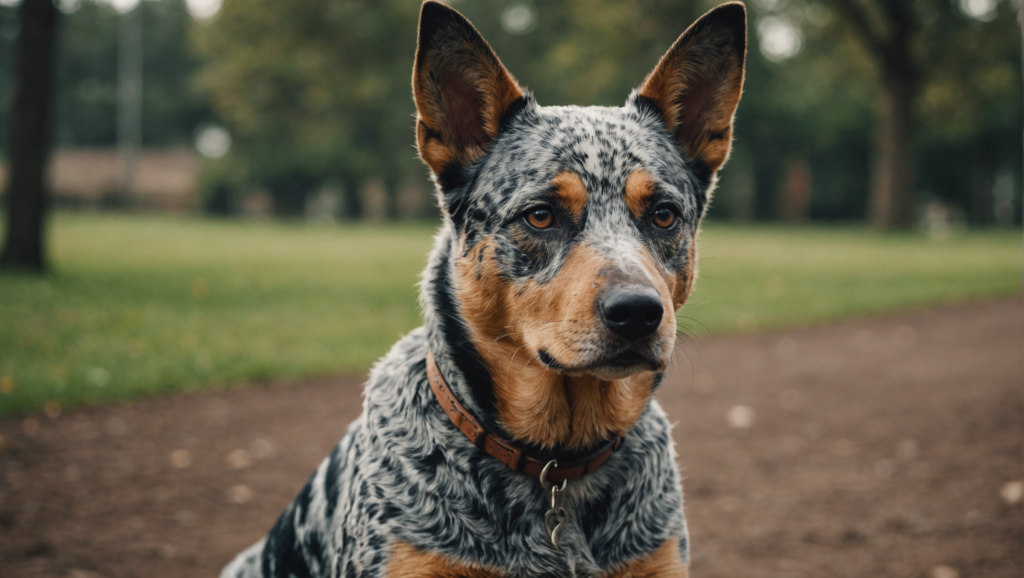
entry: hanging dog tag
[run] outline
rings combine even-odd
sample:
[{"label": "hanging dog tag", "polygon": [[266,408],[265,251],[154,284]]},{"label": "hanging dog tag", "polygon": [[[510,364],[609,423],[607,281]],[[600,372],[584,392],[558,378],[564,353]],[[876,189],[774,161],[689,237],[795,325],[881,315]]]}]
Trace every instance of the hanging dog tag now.
[{"label": "hanging dog tag", "polygon": [[545,528],[549,533],[552,544],[558,549],[559,545],[559,537],[560,533],[567,523],[568,515],[566,508],[559,505],[559,495],[560,489],[557,485],[552,487],[551,508],[546,512],[544,522]]},{"label": "hanging dog tag", "polygon": [[547,481],[547,473],[551,467],[557,467],[557,461],[552,460],[545,465],[541,473],[540,480],[543,488],[551,491],[550,507],[545,514],[544,521],[544,526],[546,533],[548,533],[552,543],[557,550],[559,547],[559,535],[567,523],[568,519],[568,513],[566,508],[561,505],[561,494],[565,489],[568,481],[564,479],[560,487]]}]

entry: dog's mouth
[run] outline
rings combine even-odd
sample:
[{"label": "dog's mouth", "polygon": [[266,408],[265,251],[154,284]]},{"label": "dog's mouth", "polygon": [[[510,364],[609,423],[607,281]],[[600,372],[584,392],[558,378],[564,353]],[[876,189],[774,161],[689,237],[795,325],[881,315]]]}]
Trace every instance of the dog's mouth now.
[{"label": "dog's mouth", "polygon": [[584,365],[572,366],[561,363],[552,356],[546,349],[538,350],[537,359],[548,369],[571,375],[592,375],[605,380],[621,379],[642,371],[657,371],[663,369],[664,365],[659,355],[631,348],[627,348],[602,357]]},{"label": "dog's mouth", "polygon": [[651,365],[656,361],[649,356],[634,350],[626,350],[614,356],[607,361],[608,366],[620,368],[629,368],[641,365]]}]

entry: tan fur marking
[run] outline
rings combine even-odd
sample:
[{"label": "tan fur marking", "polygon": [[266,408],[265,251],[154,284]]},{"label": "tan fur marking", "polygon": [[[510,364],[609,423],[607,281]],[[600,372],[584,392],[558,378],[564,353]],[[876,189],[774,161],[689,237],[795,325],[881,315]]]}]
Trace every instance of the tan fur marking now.
[{"label": "tan fur marking", "polygon": [[651,198],[656,191],[657,184],[652,175],[642,168],[638,168],[631,173],[626,182],[625,189],[625,201],[630,211],[635,218],[640,218],[646,213]]},{"label": "tan fur marking", "polygon": [[586,206],[588,198],[586,187],[582,180],[577,174],[567,171],[560,173],[550,182],[563,207],[572,215],[574,220],[579,221]]},{"label": "tan fur marking", "polygon": [[421,158],[435,174],[439,174],[446,167],[452,164],[458,157],[455,150],[441,142],[435,139],[428,139],[427,135],[428,131],[424,129],[424,125],[418,122],[417,127],[417,136],[418,150]]},{"label": "tan fur marking", "polygon": [[636,422],[646,405],[653,390],[654,372],[642,372],[622,380],[602,381],[590,376],[564,376],[565,388],[571,402],[573,423],[572,432],[568,446],[573,447],[588,447],[599,441],[622,435]]},{"label": "tan fur marking", "polygon": [[[604,381],[589,375],[570,375],[550,370],[535,358],[542,347],[562,362],[573,363],[581,341],[604,330],[593,305],[604,283],[598,274],[607,264],[592,247],[580,246],[573,249],[557,279],[543,285],[530,281],[520,286],[498,275],[490,240],[485,240],[456,264],[456,292],[474,344],[487,365],[492,378],[499,421],[509,434],[519,440],[547,447],[561,446],[576,450],[592,447],[611,437],[624,434],[640,416],[652,392],[654,372],[643,372],[618,380]],[[661,293],[666,310],[662,331],[669,345],[676,329],[671,289],[674,278],[660,271],[649,253],[644,249],[640,257],[646,277]]]},{"label": "tan fur marking", "polygon": [[645,558],[628,564],[624,568],[605,575],[604,578],[688,578],[688,568],[681,558],[679,551],[677,539],[668,539],[658,549]]},{"label": "tan fur marking", "polygon": [[405,542],[399,541],[394,544],[387,570],[387,578],[502,578],[504,575],[496,571],[471,564],[465,564],[448,559],[437,553],[430,553],[424,552]]},{"label": "tan fur marking", "polygon": [[458,259],[457,271],[458,281],[457,295],[463,315],[467,320],[471,320],[473,328],[483,334],[493,335],[498,341],[505,340],[503,336],[508,328],[508,307],[505,296],[509,293],[508,280],[499,275],[493,261],[494,257],[492,243],[489,238],[479,243],[466,257]]},{"label": "tan fur marking", "polygon": [[694,23],[664,56],[641,88],[640,95],[652,100],[662,111],[666,127],[691,159],[702,160],[711,171],[718,171],[728,158],[731,147],[733,118],[741,96],[744,78],[743,55],[728,54],[719,47],[730,44],[729,32],[711,27],[700,28]]},{"label": "tan fur marking", "polygon": [[673,303],[676,310],[682,307],[687,300],[695,283],[697,270],[696,265],[697,256],[696,237],[691,241],[688,253],[687,262],[683,271],[678,273],[675,277],[672,292]]}]

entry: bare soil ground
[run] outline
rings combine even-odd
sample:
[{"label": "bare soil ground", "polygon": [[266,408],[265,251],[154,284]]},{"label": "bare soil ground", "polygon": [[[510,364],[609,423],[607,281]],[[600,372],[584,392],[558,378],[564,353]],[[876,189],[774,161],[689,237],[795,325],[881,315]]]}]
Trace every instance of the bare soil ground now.
[{"label": "bare soil ground", "polygon": [[[1024,479],[1024,405],[1022,401],[1022,301],[1014,299],[808,329],[710,339],[688,347],[690,361],[681,357],[658,397],[678,424],[675,431],[693,545],[692,575],[702,578],[733,576],[790,577],[873,576],[1018,578],[1024,575],[1024,514],[999,493],[1007,482]],[[361,409],[360,378],[340,378],[298,384],[179,396],[105,408],[0,421],[7,448],[0,455],[0,575],[7,577],[68,576],[80,578],[215,576],[223,563],[264,533]]]}]

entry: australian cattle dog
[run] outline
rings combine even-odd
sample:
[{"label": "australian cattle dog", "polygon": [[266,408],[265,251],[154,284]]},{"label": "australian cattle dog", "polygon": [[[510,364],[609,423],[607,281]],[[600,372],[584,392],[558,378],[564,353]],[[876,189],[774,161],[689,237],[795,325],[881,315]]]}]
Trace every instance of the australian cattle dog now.
[{"label": "australian cattle dog", "polygon": [[695,286],[698,227],[731,146],[733,118],[743,89],[747,13],[740,2],[718,6],[687,29],[622,107],[542,107],[514,79],[468,19],[441,3],[429,1],[422,5],[412,84],[417,109],[416,136],[419,154],[430,170],[444,218],[422,281],[423,326],[402,339],[374,368],[365,387],[365,409],[263,539],[240,555],[222,572],[224,577],[684,577],[688,575],[689,543],[669,421],[654,397],[674,348],[677,312]]}]

